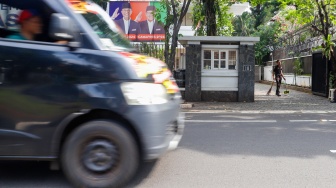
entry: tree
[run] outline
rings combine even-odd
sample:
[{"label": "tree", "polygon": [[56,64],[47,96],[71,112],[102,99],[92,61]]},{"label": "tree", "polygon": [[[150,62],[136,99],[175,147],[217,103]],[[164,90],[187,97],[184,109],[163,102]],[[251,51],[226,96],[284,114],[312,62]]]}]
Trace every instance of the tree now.
[{"label": "tree", "polygon": [[272,1],[266,0],[251,0],[251,14],[255,19],[254,25],[254,29],[256,29],[257,30],[259,26],[264,24],[270,21],[273,16],[279,11],[281,2],[280,4],[278,1],[279,0],[270,0]]},{"label": "tree", "polygon": [[233,35],[236,36],[251,36],[258,30],[254,28],[255,24],[255,20],[254,16],[251,13],[245,12],[240,16],[235,16],[232,21],[232,23],[234,30]]},{"label": "tree", "polygon": [[263,64],[264,59],[269,55],[270,51],[269,46],[275,49],[276,44],[281,33],[279,32],[280,28],[280,23],[271,20],[278,11],[280,7],[280,3],[275,0],[268,1],[266,0],[250,0],[251,6],[251,12],[245,12],[240,16],[234,16],[232,23],[234,29],[233,36],[259,36],[260,40],[255,46],[255,53],[256,63],[259,65]]},{"label": "tree", "polygon": [[[321,35],[324,41],[322,45],[323,53],[326,57],[326,59],[332,61],[331,78],[335,78],[336,74],[336,57],[333,51],[335,44],[332,38],[334,32],[333,28],[336,22],[335,12],[334,11],[336,3],[336,0],[278,0],[284,4],[288,4],[295,5],[296,9],[287,12],[287,19],[294,19],[300,23],[304,25],[305,24],[311,24],[311,27]],[[335,88],[336,86],[336,80],[333,80],[330,87]]]},{"label": "tree", "polygon": [[[301,58],[295,58],[294,63],[293,61],[294,65],[293,67],[294,75],[294,82],[295,86],[297,84],[297,80],[296,79],[297,75],[301,75],[303,71],[302,66]],[[292,55],[294,56],[294,54]],[[294,57],[292,58],[294,59]]]},{"label": "tree", "polygon": [[270,53],[270,49],[266,46],[271,46],[274,50],[279,37],[279,32],[280,24],[276,22],[272,23],[268,24],[270,25],[262,25],[258,27],[258,31],[253,34],[253,36],[260,36],[260,40],[255,46],[255,53],[256,63],[260,65],[264,63],[263,62],[264,57]]},{"label": "tree", "polygon": [[161,20],[161,14],[158,13],[160,12],[164,12],[165,10],[166,14],[164,18],[163,17],[164,23],[164,28],[166,32],[165,45],[165,49],[164,53],[165,61],[168,66],[169,69],[172,70],[175,62],[176,49],[177,47],[179,31],[184,18],[189,8],[190,4],[192,0],[161,0],[160,3],[159,11],[155,11],[157,12],[155,16],[157,20]]},{"label": "tree", "polygon": [[229,9],[231,4],[233,4],[231,0],[193,0],[193,14],[192,18],[193,22],[193,29],[195,29],[197,35],[202,36],[214,36],[221,35],[230,36],[233,31],[233,27],[231,21],[233,15],[229,13]]}]

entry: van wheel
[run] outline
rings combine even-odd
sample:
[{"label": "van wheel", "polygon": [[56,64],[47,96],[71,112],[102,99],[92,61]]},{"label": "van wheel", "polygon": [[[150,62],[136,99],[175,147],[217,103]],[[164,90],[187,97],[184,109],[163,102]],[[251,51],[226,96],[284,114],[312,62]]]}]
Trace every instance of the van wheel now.
[{"label": "van wheel", "polygon": [[139,162],[139,154],[134,139],[130,133],[118,123],[105,120],[101,120],[97,121],[92,121],[84,124],[73,131],[66,140],[61,155],[62,168],[69,181],[76,187],[88,187],[103,188],[120,187],[133,177],[137,169]]}]

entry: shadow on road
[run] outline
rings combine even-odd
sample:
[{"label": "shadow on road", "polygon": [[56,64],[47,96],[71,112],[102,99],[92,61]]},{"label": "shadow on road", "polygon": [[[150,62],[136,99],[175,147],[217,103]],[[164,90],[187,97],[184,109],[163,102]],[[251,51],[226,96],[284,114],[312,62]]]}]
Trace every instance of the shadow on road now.
[{"label": "shadow on road", "polygon": [[66,179],[61,171],[51,171],[49,168],[49,162],[23,161],[0,161],[0,188],[18,188],[16,187],[24,188],[43,188],[47,187],[54,188],[72,188]]},{"label": "shadow on road", "polygon": [[[49,162],[23,161],[0,161],[0,187],[3,188],[59,188],[72,188],[72,187],[63,174],[61,170],[53,171],[49,169]],[[139,164],[141,165],[137,173],[127,186],[128,187],[135,187],[148,177],[156,163],[156,161]]]}]

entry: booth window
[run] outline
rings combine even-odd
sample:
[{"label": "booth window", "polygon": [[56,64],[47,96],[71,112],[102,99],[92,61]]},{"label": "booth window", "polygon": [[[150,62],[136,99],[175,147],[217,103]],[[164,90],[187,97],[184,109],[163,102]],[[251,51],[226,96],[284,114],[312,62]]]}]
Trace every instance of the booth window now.
[{"label": "booth window", "polygon": [[212,57],[212,51],[210,50],[204,50],[203,55],[203,69],[212,69],[211,63]]},{"label": "booth window", "polygon": [[202,64],[203,69],[212,70],[236,70],[237,60],[237,50],[215,50],[205,49],[207,50],[203,50],[203,66]]},{"label": "booth window", "polygon": [[229,69],[234,69],[234,70],[236,69],[237,59],[237,52],[235,51],[229,51],[229,55],[228,66]]}]

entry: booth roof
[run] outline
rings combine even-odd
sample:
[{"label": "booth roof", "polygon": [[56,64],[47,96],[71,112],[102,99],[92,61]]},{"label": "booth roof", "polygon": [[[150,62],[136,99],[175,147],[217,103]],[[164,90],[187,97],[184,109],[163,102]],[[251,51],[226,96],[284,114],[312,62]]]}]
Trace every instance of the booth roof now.
[{"label": "booth roof", "polygon": [[211,43],[218,43],[216,44],[225,43],[231,43],[250,44],[254,44],[260,41],[260,37],[252,37],[234,36],[191,36],[186,36],[184,37],[179,37],[178,40],[182,45],[192,44]]}]

